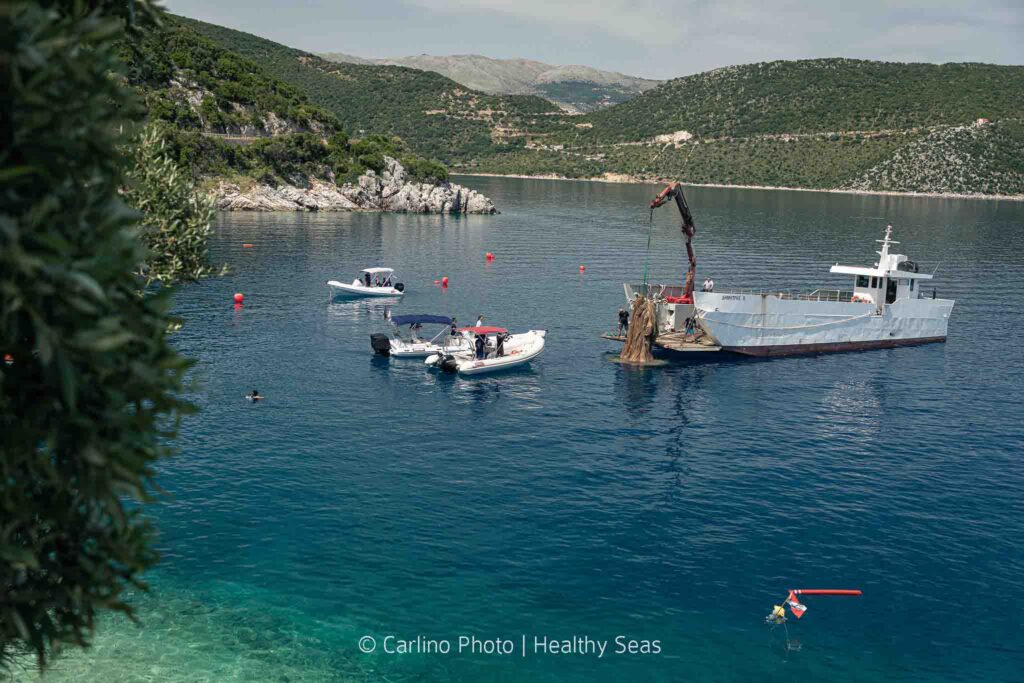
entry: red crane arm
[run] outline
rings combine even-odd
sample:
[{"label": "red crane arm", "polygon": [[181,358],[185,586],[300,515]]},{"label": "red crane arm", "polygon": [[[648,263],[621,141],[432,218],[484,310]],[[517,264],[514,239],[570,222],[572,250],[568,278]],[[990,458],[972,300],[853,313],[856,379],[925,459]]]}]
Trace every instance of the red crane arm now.
[{"label": "red crane arm", "polygon": [[650,207],[652,211],[666,203],[670,198],[674,198],[682,218],[681,230],[686,237],[686,247],[689,264],[683,293],[683,297],[692,297],[697,264],[692,244],[692,239],[695,234],[696,227],[681,186],[680,182],[672,182],[650,202]]}]

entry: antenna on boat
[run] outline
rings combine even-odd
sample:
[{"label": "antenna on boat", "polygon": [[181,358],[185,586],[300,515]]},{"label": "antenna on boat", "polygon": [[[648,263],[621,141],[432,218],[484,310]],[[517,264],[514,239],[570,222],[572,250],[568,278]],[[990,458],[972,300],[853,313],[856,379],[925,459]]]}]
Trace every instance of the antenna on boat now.
[{"label": "antenna on boat", "polygon": [[875,241],[882,244],[882,250],[877,252],[881,258],[879,262],[880,268],[886,260],[889,253],[889,247],[894,244],[899,244],[899,242],[891,239],[893,228],[891,224],[887,224],[884,239]]}]

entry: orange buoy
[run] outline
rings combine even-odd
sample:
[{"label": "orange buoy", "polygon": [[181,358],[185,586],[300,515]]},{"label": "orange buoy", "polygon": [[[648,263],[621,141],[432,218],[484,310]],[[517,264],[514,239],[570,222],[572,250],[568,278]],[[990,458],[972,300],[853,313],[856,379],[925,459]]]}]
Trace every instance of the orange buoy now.
[{"label": "orange buoy", "polygon": [[253,248],[254,245],[251,243],[243,243],[243,248]]},{"label": "orange buoy", "polygon": [[443,287],[447,287],[449,283],[449,279],[447,276],[443,276],[441,280],[441,286]]},{"label": "orange buoy", "polygon": [[242,304],[244,300],[244,295],[241,293],[235,293],[233,299],[235,304]]}]

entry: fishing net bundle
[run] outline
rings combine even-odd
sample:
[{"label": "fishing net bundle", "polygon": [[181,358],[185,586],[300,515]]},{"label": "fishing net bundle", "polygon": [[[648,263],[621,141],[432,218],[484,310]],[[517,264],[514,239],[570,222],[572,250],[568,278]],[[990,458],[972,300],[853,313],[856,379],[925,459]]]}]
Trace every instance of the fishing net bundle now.
[{"label": "fishing net bundle", "polygon": [[642,296],[637,296],[632,303],[631,321],[629,326],[625,343],[619,359],[623,362],[643,364],[653,362],[652,345],[657,336],[656,311],[653,299]]}]

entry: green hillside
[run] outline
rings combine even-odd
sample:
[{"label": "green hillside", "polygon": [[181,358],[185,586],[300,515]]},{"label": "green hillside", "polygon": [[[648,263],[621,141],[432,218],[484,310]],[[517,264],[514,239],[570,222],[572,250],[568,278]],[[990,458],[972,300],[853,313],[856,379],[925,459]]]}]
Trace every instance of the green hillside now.
[{"label": "green hillside", "polygon": [[[487,95],[460,85],[436,73],[396,66],[329,62],[314,55],[241,32],[179,17],[176,29],[249,63],[260,81],[276,84],[257,87],[228,67],[215,64],[206,71],[233,81],[207,83],[221,114],[202,119],[227,128],[271,105],[304,130],[328,124],[353,136],[400,136],[409,145],[404,154],[416,153],[441,160],[457,171],[554,175],[586,178],[622,173],[638,179],[677,179],[690,182],[830,189],[836,188],[979,194],[1024,194],[1024,67],[977,64],[906,64],[833,59],[775,62],[731,67],[669,81],[628,101],[585,116],[570,116],[540,97]],[[197,107],[181,108],[180,103],[159,115],[187,126]],[[248,110],[228,102],[245,89]],[[175,60],[175,45],[166,45],[165,53]]]},{"label": "green hillside", "polygon": [[221,46],[259,63],[269,74],[304,92],[310,101],[334,114],[349,133],[363,132],[400,136],[417,152],[449,162],[465,161],[492,154],[495,149],[522,146],[525,132],[552,132],[566,126],[561,109],[537,96],[489,95],[466,88],[436,73],[402,67],[338,63],[249,34],[191,19],[179,18],[180,23],[200,33]]},{"label": "green hillside", "polygon": [[339,182],[351,181],[370,168],[380,173],[384,166],[384,154],[398,158],[415,179],[446,179],[446,168],[412,153],[401,140],[372,134],[351,141],[336,115],[311,103],[305,92],[270,75],[261,65],[226,48],[172,19],[157,28],[146,29],[140,39],[124,45],[122,52],[128,79],[144,96],[150,120],[165,122],[164,134],[176,157],[201,177],[249,177],[273,184],[303,184],[309,177],[332,178]]},{"label": "green hillside", "polygon": [[627,102],[586,117],[593,126],[583,137],[588,141],[605,143],[642,140],[684,129],[701,138],[746,136],[770,133],[802,133],[886,130],[967,123],[979,118],[1002,119],[1024,117],[1024,67],[981,64],[908,64],[842,59],[819,59],[771,62],[725,68],[669,81]]},{"label": "green hillside", "polygon": [[840,59],[822,59],[732,67],[670,81],[629,101],[579,119],[571,134],[550,135],[538,149],[502,151],[473,166],[474,171],[525,174],[559,174],[574,178],[623,173],[641,179],[680,179],[688,182],[830,189],[978,194],[1024,194],[1024,67],[977,64],[898,64]]}]

